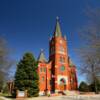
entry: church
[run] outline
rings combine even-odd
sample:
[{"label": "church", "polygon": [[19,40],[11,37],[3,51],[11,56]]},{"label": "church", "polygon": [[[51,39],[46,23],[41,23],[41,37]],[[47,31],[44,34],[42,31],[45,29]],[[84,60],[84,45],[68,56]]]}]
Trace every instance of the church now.
[{"label": "church", "polygon": [[67,40],[66,36],[62,36],[62,34],[60,26],[59,18],[57,16],[56,21],[55,29],[52,36],[49,40],[49,60],[47,61],[45,57],[44,52],[42,49],[38,58],[38,66],[39,82],[39,95],[43,95],[47,90],[50,93],[57,93],[61,92],[66,93],[66,91],[70,91],[77,90],[78,85],[77,78],[76,67],[72,62],[68,54]]}]

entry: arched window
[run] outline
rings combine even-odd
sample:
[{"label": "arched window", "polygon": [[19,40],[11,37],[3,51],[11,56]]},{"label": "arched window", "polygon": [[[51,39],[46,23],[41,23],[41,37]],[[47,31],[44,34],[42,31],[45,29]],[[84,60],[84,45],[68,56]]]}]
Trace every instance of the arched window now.
[{"label": "arched window", "polygon": [[46,68],[44,68],[44,72],[46,72]]},{"label": "arched window", "polygon": [[62,57],[60,57],[60,61],[62,64]]},{"label": "arched window", "polygon": [[44,75],[42,78],[42,81],[44,81]]},{"label": "arched window", "polygon": [[65,63],[65,57],[62,57],[61,55],[59,62],[60,60],[60,63]]},{"label": "arched window", "polygon": [[41,67],[40,70],[40,72],[46,72],[46,68],[45,67]]},{"label": "arched window", "polygon": [[60,46],[59,50],[60,48],[60,52],[64,52],[64,47],[62,46]]},{"label": "arched window", "polygon": [[42,66],[40,69],[40,72],[42,72]]},{"label": "arched window", "polygon": [[65,59],[66,58],[62,57],[62,61],[64,64],[65,60]]},{"label": "arched window", "polygon": [[66,82],[65,79],[62,78],[60,81],[60,84],[64,84],[65,86]]}]

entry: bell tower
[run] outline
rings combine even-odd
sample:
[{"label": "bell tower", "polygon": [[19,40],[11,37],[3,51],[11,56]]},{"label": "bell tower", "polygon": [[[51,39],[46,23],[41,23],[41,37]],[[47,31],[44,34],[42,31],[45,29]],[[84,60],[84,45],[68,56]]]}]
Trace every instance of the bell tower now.
[{"label": "bell tower", "polygon": [[[68,81],[68,69],[67,71],[68,67],[68,53],[67,46],[67,42],[66,38],[62,36],[62,34],[60,26],[59,18],[57,16],[56,21],[56,23],[54,32],[52,37],[50,41],[49,42],[49,61],[53,62],[52,63],[51,70],[52,75],[51,76],[51,81],[52,85],[51,83],[52,90],[56,92],[56,91],[60,91],[61,89],[66,90],[69,88],[68,85],[69,84]],[[63,81],[65,83],[62,83],[62,79]]]}]

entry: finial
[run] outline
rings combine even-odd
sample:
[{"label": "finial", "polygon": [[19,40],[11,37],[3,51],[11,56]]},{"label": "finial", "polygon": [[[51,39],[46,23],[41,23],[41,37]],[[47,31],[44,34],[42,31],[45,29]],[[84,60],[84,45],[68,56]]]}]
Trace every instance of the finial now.
[{"label": "finial", "polygon": [[59,17],[57,15],[56,20],[59,20]]},{"label": "finial", "polygon": [[65,41],[67,39],[65,34],[64,37]]},{"label": "finial", "polygon": [[51,34],[49,34],[49,40],[51,40]]}]

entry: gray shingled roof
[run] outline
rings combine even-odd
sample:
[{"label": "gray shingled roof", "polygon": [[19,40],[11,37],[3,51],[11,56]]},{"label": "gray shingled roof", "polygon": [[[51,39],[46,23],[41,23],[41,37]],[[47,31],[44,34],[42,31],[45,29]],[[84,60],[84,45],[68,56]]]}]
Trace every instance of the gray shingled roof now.
[{"label": "gray shingled roof", "polygon": [[37,60],[40,62],[47,62],[46,57],[45,59],[44,51],[42,49]]},{"label": "gray shingled roof", "polygon": [[70,57],[69,58],[69,64],[70,66],[74,66],[74,65]]}]

